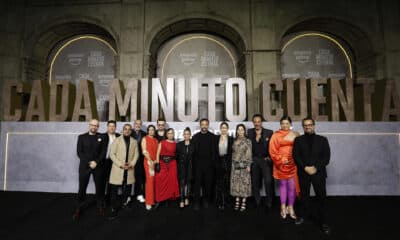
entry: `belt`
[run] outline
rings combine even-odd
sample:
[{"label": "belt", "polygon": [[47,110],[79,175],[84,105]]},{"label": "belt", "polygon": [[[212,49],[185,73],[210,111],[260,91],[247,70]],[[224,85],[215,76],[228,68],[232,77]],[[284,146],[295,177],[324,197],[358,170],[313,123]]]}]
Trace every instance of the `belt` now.
[{"label": "belt", "polygon": [[172,161],[172,159],[173,161],[175,157],[173,156],[161,156],[161,160],[166,163],[168,163]]}]

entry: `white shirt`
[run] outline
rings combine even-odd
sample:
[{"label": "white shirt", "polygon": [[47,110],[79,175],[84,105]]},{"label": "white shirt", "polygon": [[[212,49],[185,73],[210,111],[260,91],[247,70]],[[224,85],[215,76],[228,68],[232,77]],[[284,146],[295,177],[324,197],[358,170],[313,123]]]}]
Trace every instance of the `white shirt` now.
[{"label": "white shirt", "polygon": [[114,134],[108,134],[109,140],[107,150],[106,158],[109,159],[110,157],[110,149],[113,142],[116,138],[116,135]]}]

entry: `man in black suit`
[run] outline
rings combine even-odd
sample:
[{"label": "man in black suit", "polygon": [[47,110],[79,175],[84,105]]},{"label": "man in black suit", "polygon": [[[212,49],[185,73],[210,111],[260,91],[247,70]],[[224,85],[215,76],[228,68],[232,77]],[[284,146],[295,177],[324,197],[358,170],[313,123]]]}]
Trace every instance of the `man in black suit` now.
[{"label": "man in black suit", "polygon": [[300,218],[296,219],[296,224],[301,224],[304,220],[304,218],[310,218],[312,215],[310,211],[310,187],[312,183],[316,195],[317,203],[317,208],[316,206],[317,214],[316,219],[320,226],[322,231],[326,234],[330,234],[330,229],[327,224],[325,210],[326,188],[326,182],[327,174],[326,167],[329,163],[330,159],[330,147],[327,138],[319,135],[315,134],[315,122],[312,118],[308,117],[302,120],[304,132],[305,134],[296,138],[294,143],[293,152],[293,156],[297,166],[301,193],[299,213]]},{"label": "man in black suit", "polygon": [[145,200],[144,197],[145,175],[143,162],[144,158],[141,147],[141,142],[144,137],[145,137],[146,133],[145,131],[141,130],[142,126],[142,121],[138,119],[138,120],[135,121],[134,125],[134,129],[132,132],[131,136],[137,141],[139,149],[139,158],[135,166],[135,176],[134,193],[136,197],[139,202],[144,203]]},{"label": "man in black suit", "polygon": [[90,175],[93,175],[95,184],[97,205],[100,216],[104,216],[104,179],[103,160],[106,153],[106,147],[102,135],[98,133],[99,123],[95,118],[89,121],[89,132],[79,135],[77,146],[77,153],[80,160],[79,171],[79,182],[78,201],[78,205],[73,215],[73,219],[75,220],[79,219],[82,210],[85,205],[86,196],[86,192],[90,177]]},{"label": "man in black suit", "polygon": [[120,134],[116,132],[116,121],[110,119],[107,123],[107,132],[103,134],[104,145],[105,145],[107,149],[106,154],[104,157],[104,173],[105,199],[108,204],[110,201],[110,193],[111,188],[109,182],[110,173],[112,165],[112,161],[110,158],[110,153],[111,145],[116,138],[120,136]]},{"label": "man in black suit", "polygon": [[254,128],[248,129],[247,134],[252,143],[252,150],[253,162],[251,166],[252,190],[258,209],[260,209],[261,205],[261,201],[260,190],[262,186],[262,181],[263,179],[265,190],[267,195],[266,200],[266,207],[268,212],[272,206],[272,202],[274,195],[274,183],[272,175],[272,161],[270,158],[268,148],[269,150],[269,141],[274,131],[262,127],[262,115],[258,114],[255,114],[252,119]]},{"label": "man in black suit", "polygon": [[193,144],[194,148],[193,158],[194,176],[194,209],[199,211],[200,199],[200,193],[202,193],[203,200],[203,204],[204,208],[208,208],[209,204],[212,200],[213,186],[216,164],[217,164],[216,136],[208,130],[209,126],[209,119],[200,119],[200,125],[201,131],[195,134],[192,139]]}]

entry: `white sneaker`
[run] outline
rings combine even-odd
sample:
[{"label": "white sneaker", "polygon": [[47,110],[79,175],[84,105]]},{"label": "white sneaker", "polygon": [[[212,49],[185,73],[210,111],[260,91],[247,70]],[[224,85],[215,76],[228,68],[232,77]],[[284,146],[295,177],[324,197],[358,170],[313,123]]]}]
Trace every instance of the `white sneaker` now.
[{"label": "white sneaker", "polygon": [[146,205],[146,210],[150,211],[152,208],[152,206],[150,205]]},{"label": "white sneaker", "polygon": [[145,201],[145,197],[144,199],[143,195],[138,195],[137,198],[138,201],[142,203],[146,202]]}]

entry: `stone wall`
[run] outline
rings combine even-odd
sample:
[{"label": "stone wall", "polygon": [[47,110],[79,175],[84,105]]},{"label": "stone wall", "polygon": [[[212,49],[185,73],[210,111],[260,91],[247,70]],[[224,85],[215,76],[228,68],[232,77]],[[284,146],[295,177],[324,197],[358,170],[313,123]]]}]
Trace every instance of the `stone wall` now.
[{"label": "stone wall", "polygon": [[302,31],[321,31],[334,35],[348,43],[354,56],[355,77],[370,77],[377,80],[392,79],[399,81],[400,64],[399,60],[400,16],[400,4],[396,0],[366,2],[362,1],[325,1],[227,0],[214,1],[210,0],[180,0],[174,1],[152,0],[43,0],[29,1],[17,0],[15,1],[2,1],[0,21],[0,80],[9,79],[27,81],[35,79],[46,79],[48,68],[46,60],[53,47],[60,41],[77,34],[95,34],[110,40],[118,52],[117,60],[118,64],[117,77],[123,80],[130,78],[152,77],[154,65],[154,55],[162,42],[177,34],[194,31],[202,31],[221,35],[236,44],[238,51],[242,56],[242,75],[247,79],[248,115],[259,112],[261,107],[260,84],[263,79],[280,79],[280,50],[283,38],[286,34]]}]

